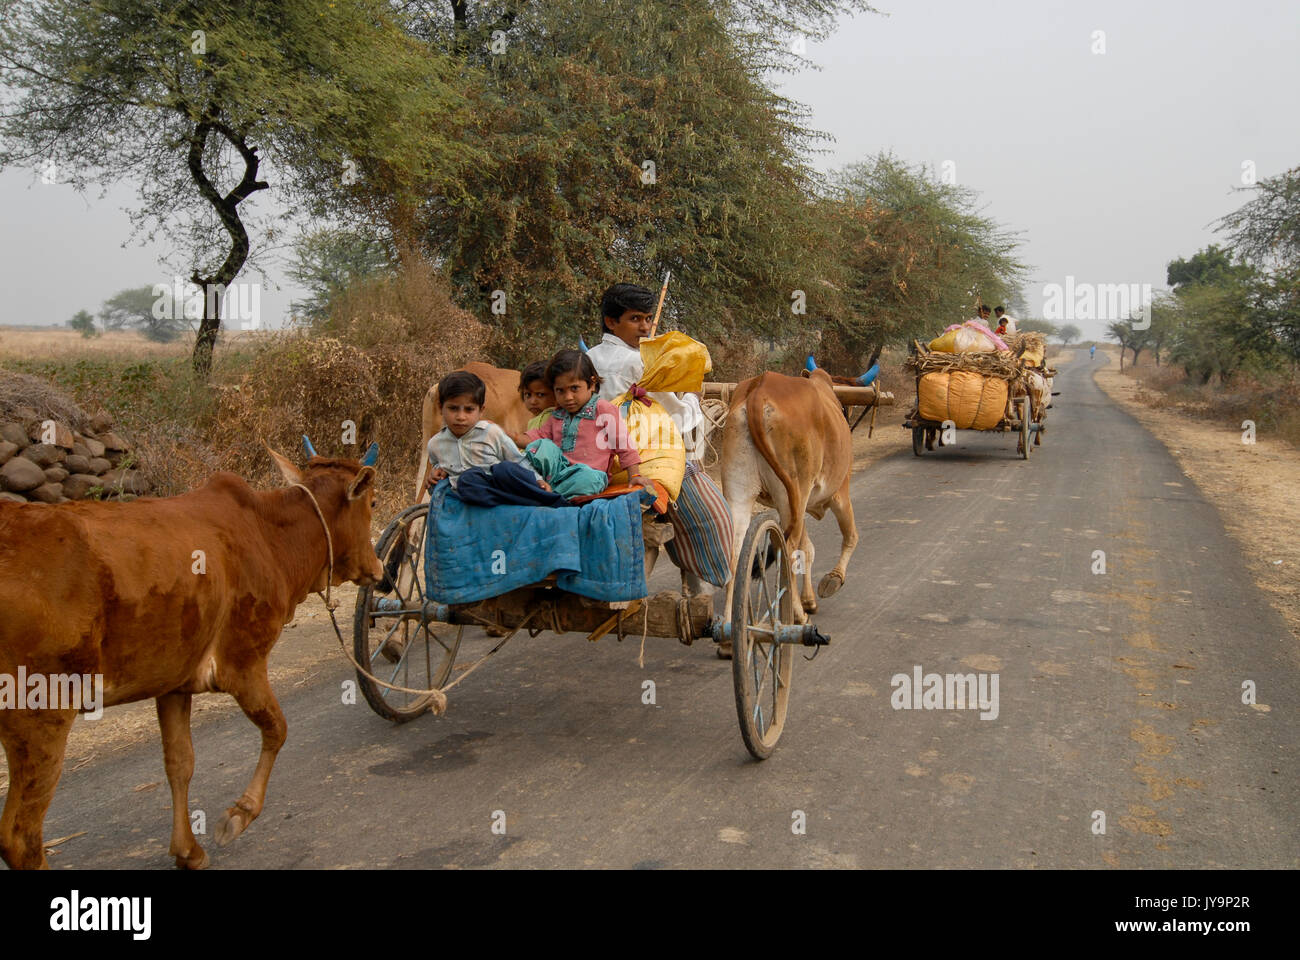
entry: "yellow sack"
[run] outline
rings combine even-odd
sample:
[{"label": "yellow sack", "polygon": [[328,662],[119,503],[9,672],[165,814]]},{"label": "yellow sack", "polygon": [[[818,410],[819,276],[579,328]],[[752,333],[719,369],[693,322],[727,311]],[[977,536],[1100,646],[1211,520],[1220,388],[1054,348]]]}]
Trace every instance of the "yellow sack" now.
[{"label": "yellow sack", "polygon": [[1032,345],[1027,347],[1022,355],[1022,360],[1028,365],[1034,367],[1039,367],[1043,366],[1045,355],[1045,347],[1038,345]]},{"label": "yellow sack", "polygon": [[711,359],[705,345],[676,330],[640,342],[640,353],[643,363],[643,373],[637,384],[649,392],[701,392],[705,375],[712,370]]},{"label": "yellow sack", "polygon": [[[633,400],[626,392],[615,401],[627,425],[629,443],[642,455],[639,470],[642,476],[659,481],[668,492],[669,499],[675,501],[679,495],[685,468],[685,448],[678,428],[662,405],[652,399],[647,407],[642,400]],[[629,482],[626,470],[620,469],[611,474],[611,486]]]},{"label": "yellow sack", "polygon": [[[663,484],[672,500],[676,500],[680,492],[685,466],[685,447],[678,428],[662,405],[652,399],[648,406],[642,399],[633,399],[630,391],[621,395],[614,401],[627,423],[629,441],[641,455],[640,474]],[[706,374],[712,370],[711,359],[705,346],[680,332],[672,331],[639,343],[644,372],[636,385],[646,392],[700,392]],[[611,485],[628,482],[626,470],[619,470],[611,475]]]},{"label": "yellow sack", "polygon": [[957,429],[992,429],[1003,419],[1008,395],[1007,381],[994,377],[985,377],[970,371],[955,371],[924,374],[918,384],[918,414],[923,419],[941,422],[951,420]]}]

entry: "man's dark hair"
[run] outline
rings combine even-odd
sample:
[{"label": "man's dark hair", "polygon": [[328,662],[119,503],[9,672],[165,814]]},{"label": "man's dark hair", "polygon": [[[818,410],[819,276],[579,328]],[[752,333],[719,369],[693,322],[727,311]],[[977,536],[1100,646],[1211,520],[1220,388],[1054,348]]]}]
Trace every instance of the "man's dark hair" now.
[{"label": "man's dark hair", "polygon": [[652,313],[655,297],[654,292],[648,288],[641,285],[628,283],[617,283],[607,289],[602,296],[600,305],[602,321],[602,329],[607,330],[606,318],[617,320],[629,309],[647,313]]},{"label": "man's dark hair", "polygon": [[593,384],[593,389],[599,389],[602,379],[597,373],[595,366],[585,353],[574,349],[566,349],[556,354],[546,368],[546,382],[553,388],[559,376],[568,373],[576,374],[582,380]]},{"label": "man's dark hair", "polygon": [[459,396],[469,396],[475,404],[481,407],[485,404],[486,394],[485,385],[481,379],[475,375],[466,371],[455,371],[440,379],[438,386],[438,395],[440,407],[450,399]]},{"label": "man's dark hair", "polygon": [[540,381],[547,383],[546,373],[547,363],[543,361],[535,361],[528,364],[521,370],[520,375],[519,389],[521,394],[527,389],[528,385],[535,381]]},{"label": "man's dark hair", "polygon": [[986,315],[990,312],[990,308],[986,305],[982,305],[978,308],[978,312],[981,316]]},{"label": "man's dark hair", "polygon": [[1006,313],[1005,307],[1000,305],[995,308],[995,314],[1000,317]]}]

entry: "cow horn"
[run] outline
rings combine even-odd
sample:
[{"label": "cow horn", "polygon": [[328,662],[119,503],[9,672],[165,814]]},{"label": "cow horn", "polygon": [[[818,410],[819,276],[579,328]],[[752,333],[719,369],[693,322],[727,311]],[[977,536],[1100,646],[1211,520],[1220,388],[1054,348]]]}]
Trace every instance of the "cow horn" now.
[{"label": "cow horn", "polygon": [[362,466],[374,466],[376,462],[379,448],[377,442],[372,441],[361,461]]},{"label": "cow horn", "polygon": [[319,456],[316,451],[311,442],[305,433],[302,438],[304,449],[309,458]]},{"label": "cow horn", "polygon": [[857,379],[858,384],[862,386],[867,386],[873,383],[880,371],[879,362],[873,364],[870,368],[859,377]]},{"label": "cow horn", "polygon": [[805,363],[805,369],[810,372],[814,371],[818,368],[815,362],[813,355],[809,354]]},{"label": "cow horn", "polygon": [[585,342],[585,341],[580,334],[579,341],[579,346],[580,350],[584,353],[588,352],[589,348]]}]

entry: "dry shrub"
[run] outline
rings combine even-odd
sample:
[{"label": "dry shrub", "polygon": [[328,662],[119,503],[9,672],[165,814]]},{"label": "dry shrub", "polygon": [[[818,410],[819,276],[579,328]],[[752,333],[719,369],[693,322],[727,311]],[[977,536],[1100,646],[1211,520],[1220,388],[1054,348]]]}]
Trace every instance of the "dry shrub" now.
[{"label": "dry shrub", "polygon": [[1238,428],[1244,419],[1254,421],[1258,432],[1274,435],[1295,446],[1300,446],[1300,367],[1258,372],[1238,371],[1224,383],[1201,384],[1197,378],[1189,378],[1181,367],[1144,364],[1138,367],[1126,366],[1123,374],[1137,380],[1140,384],[1138,397],[1143,403],[1156,408],[1175,409],[1183,413],[1201,418],[1228,422]]},{"label": "dry shrub", "polygon": [[[247,477],[273,480],[277,474],[262,445],[263,441],[294,459],[301,459],[301,436],[306,433],[322,456],[359,456],[371,441],[378,441],[381,515],[409,502],[420,454],[422,401],[428,389],[441,375],[481,355],[486,330],[473,316],[455,306],[439,276],[426,264],[418,263],[394,277],[368,281],[342,295],[328,318],[313,331],[284,332],[259,345],[237,381],[218,386],[217,411],[210,444],[223,452],[221,466]],[[355,444],[343,443],[348,421],[355,427]]]},{"label": "dry shrub", "polygon": [[17,420],[17,410],[22,407],[34,409],[40,417],[65,422],[77,431],[84,432],[90,428],[90,417],[84,410],[48,381],[36,376],[8,370],[0,370],[0,420]]}]

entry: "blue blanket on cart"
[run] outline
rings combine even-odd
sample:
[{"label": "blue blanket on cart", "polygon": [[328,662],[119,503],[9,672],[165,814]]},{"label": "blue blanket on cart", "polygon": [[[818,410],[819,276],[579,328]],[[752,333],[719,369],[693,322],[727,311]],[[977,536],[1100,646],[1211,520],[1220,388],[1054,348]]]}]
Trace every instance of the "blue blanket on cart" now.
[{"label": "blue blanket on cart", "polygon": [[541,581],[554,572],[558,588],[602,601],[629,601],[647,596],[641,526],[643,496],[631,494],[565,508],[514,506],[479,507],[468,505],[451,495],[449,482],[442,480],[432,492],[425,548],[427,595],[431,600],[452,604],[472,603]]}]

